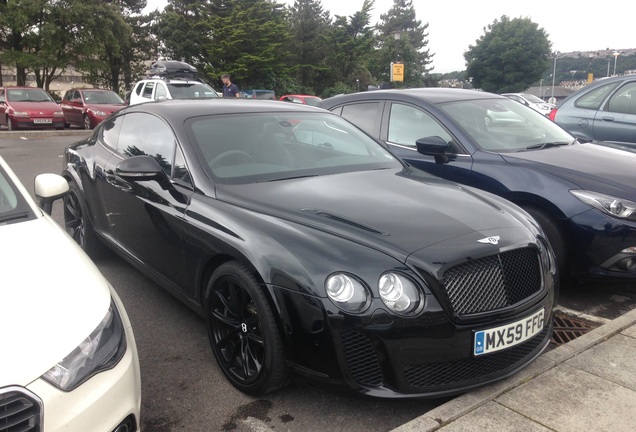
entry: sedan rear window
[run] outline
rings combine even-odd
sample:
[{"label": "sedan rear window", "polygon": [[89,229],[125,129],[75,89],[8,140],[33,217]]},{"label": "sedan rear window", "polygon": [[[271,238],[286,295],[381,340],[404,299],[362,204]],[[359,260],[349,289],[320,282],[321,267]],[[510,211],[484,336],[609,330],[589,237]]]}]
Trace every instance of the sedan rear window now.
[{"label": "sedan rear window", "polygon": [[341,172],[400,167],[401,165],[387,150],[347,121],[337,116],[327,113],[247,113],[199,117],[192,119],[187,123],[191,137],[206,168],[215,180],[230,183],[245,183],[278,180],[297,177],[324,175]]},{"label": "sedan rear window", "polygon": [[168,83],[169,90],[173,99],[200,99],[217,98],[218,94],[210,87],[206,84],[190,82],[186,82],[182,83]]}]

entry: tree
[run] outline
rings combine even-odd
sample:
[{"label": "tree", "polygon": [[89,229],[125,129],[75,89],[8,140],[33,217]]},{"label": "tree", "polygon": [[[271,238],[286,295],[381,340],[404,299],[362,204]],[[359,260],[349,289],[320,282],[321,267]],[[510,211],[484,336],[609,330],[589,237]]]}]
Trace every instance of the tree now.
[{"label": "tree", "polygon": [[374,6],[374,0],[364,0],[361,10],[348,17],[336,16],[327,36],[327,45],[329,52],[327,59],[327,64],[331,65],[331,77],[325,77],[330,86],[335,86],[341,88],[357,88],[357,84],[364,88],[372,82],[372,76],[368,69],[368,63],[372,56],[375,40],[373,28],[370,24],[371,12]]},{"label": "tree", "polygon": [[296,0],[293,6],[289,8],[288,20],[291,38],[288,48],[290,55],[289,61],[290,67],[290,72],[297,82],[298,87],[297,92],[308,93],[320,92],[324,89],[321,83],[322,79],[329,71],[329,66],[325,61],[327,54],[325,43],[327,33],[331,20],[328,12],[323,10],[320,0]]},{"label": "tree", "polygon": [[473,85],[486,91],[498,93],[522,91],[539,81],[544,71],[550,66],[551,50],[551,44],[544,29],[540,29],[537,24],[526,18],[519,18],[511,19],[504,15],[484,29],[485,33],[463,54],[467,64],[467,76],[473,77]]},{"label": "tree", "polygon": [[205,48],[207,55],[205,62],[205,72],[210,80],[218,82],[219,76],[224,73],[230,74],[233,81],[243,88],[258,88],[273,89],[279,93],[289,82],[289,72],[287,68],[287,46],[289,39],[288,25],[285,20],[285,10],[283,5],[270,0],[211,0],[217,12],[209,15],[206,22],[207,38]]},{"label": "tree", "polygon": [[391,62],[400,61],[404,63],[405,75],[402,87],[422,87],[425,83],[425,74],[432,70],[428,67],[431,63],[432,56],[427,48],[428,43],[426,31],[429,23],[422,25],[421,21],[416,19],[416,14],[411,0],[394,0],[393,6],[387,13],[380,16],[381,20],[377,26],[378,34],[378,49],[376,53],[377,59],[374,63],[375,67],[371,70],[376,77],[384,81],[389,82],[389,66]]}]

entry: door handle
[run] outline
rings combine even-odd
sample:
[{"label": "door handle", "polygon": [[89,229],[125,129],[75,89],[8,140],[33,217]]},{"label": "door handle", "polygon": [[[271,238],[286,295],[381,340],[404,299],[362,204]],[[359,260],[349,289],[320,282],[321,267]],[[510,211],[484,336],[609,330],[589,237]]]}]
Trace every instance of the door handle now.
[{"label": "door handle", "polygon": [[615,120],[614,117],[606,116],[604,116],[602,117],[603,121],[609,122],[613,122]]}]

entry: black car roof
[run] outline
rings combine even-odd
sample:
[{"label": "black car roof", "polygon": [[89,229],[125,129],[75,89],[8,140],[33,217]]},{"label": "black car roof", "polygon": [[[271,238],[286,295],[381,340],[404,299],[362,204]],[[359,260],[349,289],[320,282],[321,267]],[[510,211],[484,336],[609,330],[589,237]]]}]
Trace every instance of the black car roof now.
[{"label": "black car roof", "polygon": [[235,98],[213,98],[211,99],[176,99],[143,103],[131,106],[120,111],[121,113],[128,112],[145,112],[154,113],[177,121],[181,121],[191,117],[206,115],[229,114],[260,113],[289,112],[315,112],[329,114],[328,112],[320,108],[298,104],[291,104],[275,100],[266,100]]},{"label": "black car roof", "polygon": [[321,105],[322,107],[332,106],[349,101],[354,100],[391,99],[399,99],[403,100],[414,99],[424,100],[433,104],[463,100],[471,100],[497,98],[505,98],[502,96],[491,93],[474,90],[446,88],[416,88],[414,89],[376,90],[345,95],[339,95],[325,100]]}]

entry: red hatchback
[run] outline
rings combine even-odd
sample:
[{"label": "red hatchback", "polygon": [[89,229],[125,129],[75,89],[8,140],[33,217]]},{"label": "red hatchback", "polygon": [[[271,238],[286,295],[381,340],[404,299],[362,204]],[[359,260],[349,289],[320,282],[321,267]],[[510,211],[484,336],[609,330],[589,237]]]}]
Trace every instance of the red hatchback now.
[{"label": "red hatchback", "polygon": [[92,129],[100,123],[108,116],[112,113],[122,108],[126,105],[119,95],[112,90],[94,89],[91,88],[87,89],[72,89],[67,91],[61,103],[66,126],[75,125],[88,129]]},{"label": "red hatchback", "polygon": [[64,129],[64,116],[60,107],[47,92],[40,88],[32,87],[0,87],[0,125],[5,125],[10,130],[15,130],[25,128],[51,128]]}]

